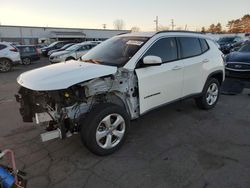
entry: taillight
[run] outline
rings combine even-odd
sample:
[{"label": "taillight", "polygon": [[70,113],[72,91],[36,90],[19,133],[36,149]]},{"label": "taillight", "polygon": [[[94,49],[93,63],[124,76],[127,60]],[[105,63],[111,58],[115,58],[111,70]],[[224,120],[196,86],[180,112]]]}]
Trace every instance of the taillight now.
[{"label": "taillight", "polygon": [[11,48],[13,49],[11,49],[9,50],[13,52],[17,52],[19,51],[15,48]]}]

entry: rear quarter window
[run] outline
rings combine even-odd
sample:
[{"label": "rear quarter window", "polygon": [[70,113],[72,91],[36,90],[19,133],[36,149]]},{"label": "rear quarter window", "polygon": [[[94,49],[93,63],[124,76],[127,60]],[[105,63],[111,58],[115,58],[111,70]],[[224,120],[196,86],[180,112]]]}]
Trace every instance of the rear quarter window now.
[{"label": "rear quarter window", "polygon": [[204,39],[199,39],[200,41],[201,48],[203,53],[209,50],[209,47],[207,41]]},{"label": "rear quarter window", "polygon": [[179,37],[178,39],[180,44],[181,52],[181,58],[185,58],[192,57],[199,55],[203,52],[202,51],[199,39],[198,38],[188,37]]}]

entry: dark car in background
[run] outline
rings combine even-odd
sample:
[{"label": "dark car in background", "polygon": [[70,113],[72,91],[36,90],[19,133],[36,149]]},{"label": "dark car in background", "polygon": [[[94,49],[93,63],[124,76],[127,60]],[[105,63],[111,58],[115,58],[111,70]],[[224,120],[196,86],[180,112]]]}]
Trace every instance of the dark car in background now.
[{"label": "dark car in background", "polygon": [[239,36],[234,36],[230,37],[224,37],[220,38],[217,42],[220,46],[220,50],[225,54],[231,53],[230,52],[231,50],[235,48],[239,48],[244,42],[243,38],[242,38]]},{"label": "dark car in background", "polygon": [[66,49],[75,44],[77,43],[69,43],[67,44],[66,44],[62,47],[59,49],[55,49],[48,52],[48,56],[50,56],[52,53],[66,50]]},{"label": "dark car in background", "polygon": [[41,49],[43,55],[46,57],[48,56],[48,52],[52,50],[59,49],[63,47],[65,45],[72,42],[68,41],[56,41],[58,42],[54,42],[52,43],[48,46]]},{"label": "dark car in background", "polygon": [[18,45],[15,47],[17,47],[20,53],[20,57],[22,62],[22,64],[28,65],[33,61],[39,60],[40,58],[39,52],[38,51],[36,47],[37,46],[31,45]]},{"label": "dark car in background", "polygon": [[41,44],[37,44],[36,47],[37,50],[39,54],[42,54],[42,50],[40,49],[47,47],[48,45],[44,43],[39,43]]},{"label": "dark car in background", "polygon": [[226,65],[226,76],[231,77],[247,79],[250,79],[250,42],[248,42],[237,51],[233,52],[232,52],[225,57]]}]

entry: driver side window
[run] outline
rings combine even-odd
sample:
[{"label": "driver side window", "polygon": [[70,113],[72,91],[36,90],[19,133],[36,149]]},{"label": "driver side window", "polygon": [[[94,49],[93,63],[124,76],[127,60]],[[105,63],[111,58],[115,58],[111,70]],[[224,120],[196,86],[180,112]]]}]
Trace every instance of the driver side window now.
[{"label": "driver side window", "polygon": [[176,60],[178,57],[177,48],[176,39],[174,38],[162,38],[153,44],[150,48],[144,55],[142,59],[147,56],[157,56],[161,58],[163,63],[164,63]]}]

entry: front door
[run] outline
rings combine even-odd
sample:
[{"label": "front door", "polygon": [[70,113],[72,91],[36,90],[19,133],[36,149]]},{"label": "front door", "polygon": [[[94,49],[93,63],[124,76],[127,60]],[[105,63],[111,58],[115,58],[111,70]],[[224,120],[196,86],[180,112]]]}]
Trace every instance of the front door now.
[{"label": "front door", "polygon": [[[152,109],[180,98],[181,97],[183,82],[183,65],[181,61],[178,61],[177,43],[175,38],[162,38],[157,41],[152,45],[139,62],[141,64],[136,68],[136,72],[138,79],[139,92],[140,110],[140,115]],[[161,58],[163,63],[157,66],[144,66],[142,61],[144,56],[145,57],[149,55],[157,56]]]}]

